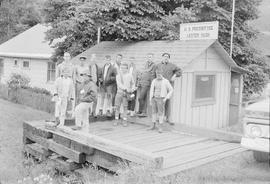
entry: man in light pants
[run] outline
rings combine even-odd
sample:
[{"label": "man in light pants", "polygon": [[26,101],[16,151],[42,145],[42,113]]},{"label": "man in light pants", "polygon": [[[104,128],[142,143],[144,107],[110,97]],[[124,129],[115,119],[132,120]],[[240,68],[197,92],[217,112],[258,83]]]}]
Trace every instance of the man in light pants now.
[{"label": "man in light pants", "polygon": [[150,96],[150,104],[152,104],[152,117],[153,127],[150,129],[153,130],[158,126],[158,129],[159,133],[162,133],[162,126],[164,118],[164,114],[166,110],[166,108],[165,104],[167,100],[169,100],[172,95],[173,91],[173,88],[169,81],[165,78],[163,77],[162,72],[163,74],[162,68],[158,68],[156,71],[156,75],[157,77],[153,80],[151,84],[149,98]]},{"label": "man in light pants", "polygon": [[[54,94],[53,101],[55,101],[55,109],[56,127],[57,125],[61,126],[64,126],[64,122],[66,117],[68,102],[70,101],[74,103],[75,93],[74,85],[72,80],[69,76],[69,71],[64,69],[62,72],[62,76],[58,77],[55,82],[55,89]],[[72,114],[74,113],[72,112],[71,112]]]},{"label": "man in light pants", "polygon": [[[97,96],[97,88],[96,84],[92,81],[90,73],[85,73],[83,74],[84,80],[84,82],[81,89],[79,91],[79,97],[78,101],[79,103],[75,108],[75,122],[76,126],[72,129],[74,130],[81,129],[86,132],[89,132],[89,110],[90,108],[96,100]],[[95,109],[91,109],[92,111]]]}]

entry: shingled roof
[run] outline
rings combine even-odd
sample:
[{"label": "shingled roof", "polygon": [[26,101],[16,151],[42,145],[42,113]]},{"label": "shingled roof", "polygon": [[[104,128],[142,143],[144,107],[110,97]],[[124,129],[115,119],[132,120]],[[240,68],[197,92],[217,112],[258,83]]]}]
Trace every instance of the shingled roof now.
[{"label": "shingled roof", "polygon": [[104,59],[106,55],[110,55],[114,58],[118,53],[123,55],[123,60],[127,60],[131,57],[136,57],[136,65],[138,69],[142,68],[146,59],[147,53],[153,53],[155,57],[155,62],[160,62],[162,53],[166,52],[171,54],[171,62],[174,63],[180,67],[183,68],[196,58],[208,48],[212,46],[221,54],[227,64],[234,70],[238,72],[242,72],[242,69],[231,59],[227,53],[219,43],[215,40],[188,40],[184,41],[178,40],[170,41],[172,40],[162,40],[158,41],[140,41],[136,42],[122,41],[105,41],[92,47],[84,52],[78,55],[71,60],[75,63],[77,63],[80,56],[85,56],[90,59],[91,54],[96,54],[97,58],[97,63],[100,65],[106,64],[105,63]]},{"label": "shingled roof", "polygon": [[54,49],[50,46],[48,41],[45,40],[45,34],[46,32],[50,27],[44,25],[38,24],[11,39],[0,45],[0,56],[5,57],[15,57],[32,58],[49,59],[52,55],[54,51]]}]

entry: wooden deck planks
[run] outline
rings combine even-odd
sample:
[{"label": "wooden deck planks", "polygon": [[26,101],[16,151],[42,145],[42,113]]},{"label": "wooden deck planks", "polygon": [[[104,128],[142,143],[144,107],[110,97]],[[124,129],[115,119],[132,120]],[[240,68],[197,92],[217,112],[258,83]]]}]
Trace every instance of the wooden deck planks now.
[{"label": "wooden deck planks", "polygon": [[146,134],[142,135],[138,135],[133,137],[127,138],[122,142],[128,144],[133,145],[137,143],[142,143],[149,142],[151,144],[153,142],[158,142],[163,141],[167,139],[171,140],[172,139],[177,138],[179,139],[184,137],[182,135],[182,137],[178,135],[177,136],[171,133],[172,132],[167,132],[161,135],[159,133],[155,132],[147,132]]},{"label": "wooden deck planks", "polygon": [[206,149],[219,145],[224,144],[226,143],[221,141],[205,140],[207,141],[204,141],[192,144],[186,145],[181,146],[173,149],[166,150],[154,152],[155,153],[159,155],[162,155],[165,159],[169,158],[173,158],[179,155],[182,155],[187,153],[191,153],[199,150]]},{"label": "wooden deck planks", "polygon": [[217,154],[213,155],[203,158],[186,163],[177,165],[177,166],[172,167],[168,168],[164,168],[164,169],[160,171],[158,175],[161,177],[167,176],[181,172],[181,171],[190,169],[207,164],[214,161],[223,159],[227,157],[231,156],[235,154],[240,153],[246,150],[246,149],[240,147],[238,148],[224,152]]},{"label": "wooden deck planks", "polygon": [[144,144],[139,144],[133,145],[133,144],[131,145],[139,148],[143,148],[147,151],[149,151],[153,153],[157,151],[160,151],[169,149],[173,149],[178,147],[181,146],[195,143],[207,140],[207,138],[200,138],[186,137],[182,139],[170,140],[168,140],[160,142],[155,142],[151,143],[151,144],[146,141]]},{"label": "wooden deck planks", "polygon": [[181,136],[170,134],[171,133],[161,135],[157,133],[157,134],[154,135],[150,137],[147,138],[149,139],[146,139],[147,137],[144,139],[138,139],[134,141],[129,141],[128,144],[134,146],[140,147],[144,147],[150,145],[157,145],[164,144],[164,142],[178,142],[185,139],[187,139],[190,137],[184,136],[181,137]]},{"label": "wooden deck planks", "polygon": [[204,149],[190,153],[181,154],[175,157],[173,157],[167,158],[165,162],[164,163],[164,168],[169,168],[178,165],[186,163],[193,161],[198,160],[214,155],[221,153],[239,148],[240,146],[239,144],[228,143],[219,145],[206,149]]},{"label": "wooden deck planks", "polygon": [[90,132],[96,135],[103,136],[108,136],[112,135],[117,134],[128,132],[130,133],[135,130],[143,130],[146,128],[143,126],[137,126],[139,125],[125,127],[121,126],[113,126],[113,124],[112,123],[105,126],[98,126],[92,129],[90,125]]},{"label": "wooden deck planks", "polygon": [[144,164],[148,163],[152,165],[157,168],[161,168],[163,164],[163,158],[154,154],[150,152],[127,145],[98,136],[80,131],[74,131],[67,127],[62,127],[64,128],[57,128],[54,130],[47,130],[55,134],[66,137],[73,140],[81,143],[88,146],[117,156],[130,161],[140,164]]},{"label": "wooden deck planks", "polygon": [[[108,158],[104,160],[105,157],[93,154],[94,152],[101,151],[102,153],[117,157],[122,159],[140,164],[152,164],[158,169],[162,169],[160,175],[166,176],[187,169],[199,166],[234,154],[243,151],[239,144],[229,143],[221,141],[215,141],[205,138],[173,132],[165,132],[161,134],[155,131],[148,131],[146,126],[135,124],[131,124],[127,127],[120,126],[114,127],[110,121],[91,123],[90,128],[91,133],[87,133],[80,131],[74,131],[69,127],[57,128],[54,130],[49,130],[45,128],[45,121],[38,121],[34,122],[30,122],[28,126],[33,126],[35,131],[32,133],[30,128],[24,128],[24,136],[53,151],[71,159],[76,162],[84,162],[84,160],[88,159],[88,161],[95,162],[101,166],[108,168],[113,168],[114,163]],[[54,136],[50,139],[45,140],[45,138],[35,135],[36,129],[40,129],[42,131],[46,131]],[[71,140],[71,144],[62,144],[62,138]],[[72,147],[72,141],[77,144]],[[87,157],[82,153],[88,153]],[[84,150],[87,148],[91,148],[91,150]]]}]

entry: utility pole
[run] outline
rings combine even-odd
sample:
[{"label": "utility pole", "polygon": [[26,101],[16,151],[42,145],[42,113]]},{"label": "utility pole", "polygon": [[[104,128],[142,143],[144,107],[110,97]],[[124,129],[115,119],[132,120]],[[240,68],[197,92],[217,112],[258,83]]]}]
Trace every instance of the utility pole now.
[{"label": "utility pole", "polygon": [[233,40],[234,28],[234,22],[235,8],[235,0],[233,0],[232,10],[232,14],[231,29],[231,33],[230,48],[230,57],[232,57],[233,44]]},{"label": "utility pole", "polygon": [[101,29],[102,28],[98,27],[97,34],[97,44],[101,43],[100,42],[101,34]]}]

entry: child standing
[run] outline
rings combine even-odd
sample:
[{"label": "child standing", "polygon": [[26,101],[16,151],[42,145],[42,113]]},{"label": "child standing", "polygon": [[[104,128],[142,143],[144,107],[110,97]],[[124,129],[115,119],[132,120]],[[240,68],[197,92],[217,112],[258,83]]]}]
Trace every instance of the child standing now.
[{"label": "child standing", "polygon": [[161,126],[163,122],[164,118],[165,108],[165,104],[167,100],[171,97],[173,92],[173,88],[169,81],[162,76],[162,68],[158,68],[156,71],[156,78],[152,81],[150,89],[150,102],[152,105],[152,117],[153,127],[150,129],[153,130],[156,128],[156,124],[157,125],[159,133],[162,133],[162,129]]},{"label": "child standing", "polygon": [[114,125],[117,126],[119,117],[121,104],[123,104],[123,113],[121,118],[123,119],[123,126],[127,126],[127,114],[128,100],[127,102],[128,96],[126,95],[130,95],[135,89],[135,83],[132,76],[128,71],[129,65],[128,67],[128,63],[124,63],[126,62],[120,64],[120,71],[117,75],[116,77],[117,87],[117,92],[115,100],[116,111],[115,114],[115,120]]},{"label": "child standing", "polygon": [[[83,74],[84,80],[83,84],[79,92],[79,96],[78,103],[79,103],[75,108],[75,121],[76,127],[73,129],[79,129],[84,128],[82,129],[86,132],[89,132],[89,110],[92,105],[96,100],[97,92],[97,88],[96,84],[92,81],[91,76],[89,73],[85,73]],[[92,111],[94,110],[93,108]]]}]

